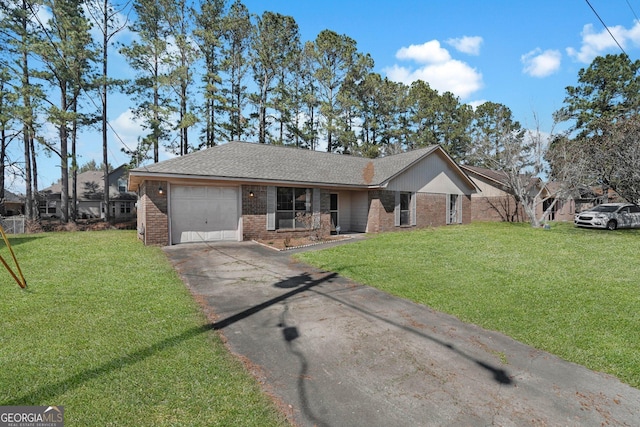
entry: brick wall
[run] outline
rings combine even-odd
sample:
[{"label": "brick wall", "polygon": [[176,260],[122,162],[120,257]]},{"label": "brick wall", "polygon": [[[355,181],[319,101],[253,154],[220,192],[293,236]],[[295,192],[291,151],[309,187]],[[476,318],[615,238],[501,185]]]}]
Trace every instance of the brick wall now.
[{"label": "brick wall", "polygon": [[472,222],[472,199],[470,195],[465,195],[467,196],[461,196],[463,197],[462,202],[463,211],[462,220],[463,224],[468,224]]},{"label": "brick wall", "polygon": [[417,198],[416,203],[416,214],[417,212],[416,227],[421,228],[434,227],[446,225],[447,194],[420,193],[416,193]]},{"label": "brick wall", "polygon": [[[266,233],[267,191],[267,186],[249,185],[241,186],[242,208],[243,240],[260,239],[264,232]],[[249,195],[253,192],[253,196]]]},{"label": "brick wall", "polygon": [[498,196],[494,197],[473,197],[471,200],[471,221],[495,221],[514,222],[525,221],[523,207],[517,204],[513,196]]},{"label": "brick wall", "polygon": [[[168,184],[164,181],[146,181],[140,188],[138,204],[138,236],[147,245],[169,245],[168,201],[167,194]],[[308,235],[313,232],[305,229],[287,230],[267,230],[267,186],[255,185],[242,185],[241,190],[243,240],[261,239],[290,238]],[[403,230],[412,226],[395,227],[395,192],[383,190],[369,191],[368,233]],[[447,196],[444,194],[416,193],[416,228],[422,228],[446,225],[446,210]],[[322,190],[320,195],[322,232],[328,233],[330,229],[330,192]],[[468,223],[475,218],[476,200],[466,196],[462,199],[463,211],[463,223]],[[159,194],[159,187],[164,189],[163,194]]]},{"label": "brick wall", "polygon": [[[244,185],[241,192],[242,196],[242,208],[243,240],[262,240],[300,237],[309,235],[312,231],[304,229],[271,230],[267,230],[267,186],[251,185]],[[322,230],[326,231],[330,225],[330,216],[329,212],[330,196],[328,192],[321,191],[321,216]],[[249,196],[253,192],[253,197]]]},{"label": "brick wall", "polygon": [[[369,191],[370,208],[368,220],[368,232],[374,233],[403,230],[412,226],[405,226],[399,227],[395,225],[395,192],[382,190]],[[421,228],[434,227],[446,225],[447,199],[447,194],[423,193],[416,193],[416,226],[413,228]],[[462,218],[463,225],[471,222],[471,200],[470,196],[461,196],[463,213]]]},{"label": "brick wall", "polygon": [[371,233],[377,233],[387,231],[394,231],[398,229],[395,225],[395,192],[382,190],[369,191],[369,210],[367,231]]},{"label": "brick wall", "polygon": [[[167,196],[167,183],[162,181],[146,181],[140,190],[139,200],[138,231],[138,237],[142,239],[146,245],[157,245],[164,246],[169,244],[169,236]],[[159,187],[163,187],[163,194],[159,194]]]}]

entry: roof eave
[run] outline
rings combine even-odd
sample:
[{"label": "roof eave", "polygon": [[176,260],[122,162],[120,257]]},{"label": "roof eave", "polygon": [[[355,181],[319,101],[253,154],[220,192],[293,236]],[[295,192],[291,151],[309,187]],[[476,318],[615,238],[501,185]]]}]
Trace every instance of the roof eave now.
[{"label": "roof eave", "polygon": [[225,176],[200,175],[167,173],[158,173],[148,172],[130,171],[128,189],[135,192],[142,183],[147,180],[161,180],[165,181],[189,179],[192,180],[213,181],[220,181],[269,185],[284,184],[298,186],[311,186],[327,188],[361,189],[374,189],[385,188],[389,182],[385,182],[378,184],[355,184],[343,183],[299,181],[287,180],[279,180],[262,178],[231,177]]}]

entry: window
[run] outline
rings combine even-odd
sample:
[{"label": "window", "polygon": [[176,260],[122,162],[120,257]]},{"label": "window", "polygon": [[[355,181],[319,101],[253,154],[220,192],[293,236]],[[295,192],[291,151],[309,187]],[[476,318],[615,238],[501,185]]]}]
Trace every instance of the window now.
[{"label": "window", "polygon": [[302,221],[296,220],[296,215],[310,213],[310,189],[285,187],[278,187],[276,191],[276,229],[299,228],[307,228]]},{"label": "window", "polygon": [[39,213],[49,215],[57,213],[56,212],[56,202],[54,201],[43,200],[39,201]]},{"label": "window", "polygon": [[415,226],[417,223],[416,201],[417,193],[403,192],[396,191],[395,196],[394,221],[396,227],[403,226]]},{"label": "window", "polygon": [[127,181],[124,179],[118,179],[118,191],[122,193],[127,191]]},{"label": "window", "polygon": [[122,214],[126,214],[131,213],[131,202],[122,202],[120,205],[120,213]]},{"label": "window", "polygon": [[400,193],[400,225],[402,226],[406,225],[410,225],[410,217],[411,217],[410,213],[411,203],[410,205],[411,193]]}]

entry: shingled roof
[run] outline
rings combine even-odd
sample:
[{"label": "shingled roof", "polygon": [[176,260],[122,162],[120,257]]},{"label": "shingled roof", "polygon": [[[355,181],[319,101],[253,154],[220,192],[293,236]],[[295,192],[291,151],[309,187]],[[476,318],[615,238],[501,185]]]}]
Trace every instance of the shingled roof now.
[{"label": "shingled roof", "polygon": [[489,169],[475,166],[465,165],[461,165],[461,168],[468,172],[470,172],[484,177],[497,183],[502,185],[506,185],[508,181],[508,178],[506,173],[500,171],[496,171]]},{"label": "shingled roof", "polygon": [[[466,172],[472,175],[476,175],[492,181],[505,189],[509,186],[509,179],[506,173],[502,171],[495,171],[490,169],[467,165],[461,165],[460,167]],[[541,183],[543,184],[541,179],[537,177],[524,174],[520,174],[520,180],[526,186],[531,188],[538,187]]]},{"label": "shingled roof", "polygon": [[211,178],[233,180],[242,180],[307,184],[366,187],[380,187],[418,161],[435,151],[443,149],[436,145],[403,153],[375,159],[280,146],[235,141],[147,166],[130,170],[130,189],[143,179],[156,179],[174,177]]}]

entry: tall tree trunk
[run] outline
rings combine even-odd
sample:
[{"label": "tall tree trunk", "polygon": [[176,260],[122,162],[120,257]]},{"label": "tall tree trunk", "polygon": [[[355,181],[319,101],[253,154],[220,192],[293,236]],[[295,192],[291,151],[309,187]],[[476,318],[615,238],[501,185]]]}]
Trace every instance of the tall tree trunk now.
[{"label": "tall tree trunk", "polygon": [[[76,149],[77,147],[77,118],[74,118],[72,123],[71,146],[71,170],[72,174],[71,191],[72,189],[71,203],[70,218],[72,222],[76,222],[78,218],[77,205],[78,207],[77,190],[77,172],[78,174],[77,153]],[[77,114],[76,108],[76,104],[74,104],[74,114]]]},{"label": "tall tree trunk", "polygon": [[108,85],[107,81],[108,73],[108,48],[109,36],[108,32],[109,24],[109,15],[108,17],[109,4],[108,0],[104,0],[103,5],[103,30],[102,75],[103,79],[102,86],[102,141],[103,163],[103,170],[104,174],[103,183],[104,189],[103,193],[104,215],[104,220],[108,222],[111,219],[109,205],[110,205],[109,182],[108,144],[107,131],[107,95]]},{"label": "tall tree trunk", "polygon": [[3,125],[3,127],[0,133],[0,215],[6,215],[5,196],[5,181],[4,177],[5,169],[6,145],[6,132]]},{"label": "tall tree trunk", "polygon": [[188,127],[185,122],[187,115],[188,111],[187,100],[188,93],[186,81],[181,82],[181,98],[180,102],[181,118],[181,155],[186,155],[188,152]]},{"label": "tall tree trunk", "polygon": [[[37,154],[35,148],[35,139],[34,137],[35,133],[32,128],[29,135],[29,141],[31,157],[31,170],[33,178],[32,181],[31,186],[33,189],[33,195],[35,196],[38,194],[37,169]],[[27,203],[30,203],[31,207],[30,207],[33,218],[26,217],[32,219],[39,218],[39,214],[38,203],[35,197],[33,197],[30,199],[27,198]]]},{"label": "tall tree trunk", "polygon": [[35,217],[33,213],[34,199],[34,195],[32,192],[32,188],[31,154],[30,150],[31,146],[30,141],[30,133],[28,124],[25,123],[23,127],[24,158],[25,163],[24,167],[25,185],[25,217],[29,220],[33,220]]},{"label": "tall tree trunk", "polygon": [[68,158],[68,131],[66,125],[66,119],[64,116],[67,110],[67,94],[63,87],[61,87],[61,105],[62,117],[60,118],[59,129],[61,173],[61,203],[60,207],[61,221],[66,224],[69,220],[69,181]]},{"label": "tall tree trunk", "polygon": [[[24,157],[25,195],[25,217],[29,220],[34,220],[36,216],[34,215],[35,195],[32,191],[31,151],[32,147],[33,133],[33,115],[31,102],[30,85],[28,58],[28,53],[26,49],[23,49],[21,61],[22,72],[21,81],[21,89],[24,107],[23,138]],[[22,29],[25,35],[27,31],[27,21],[23,19],[22,25]],[[26,9],[26,2],[23,0],[23,9]]]},{"label": "tall tree trunk", "polygon": [[[153,122],[154,124],[152,129],[153,135],[153,149],[154,163],[159,163],[159,150],[160,128],[160,117],[159,113],[160,103],[160,96],[159,91],[156,84],[153,90]],[[154,66],[154,81],[158,82],[159,78],[159,59],[156,55]]]}]

